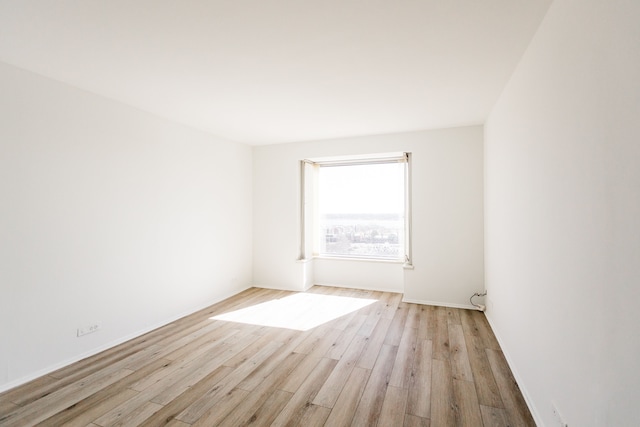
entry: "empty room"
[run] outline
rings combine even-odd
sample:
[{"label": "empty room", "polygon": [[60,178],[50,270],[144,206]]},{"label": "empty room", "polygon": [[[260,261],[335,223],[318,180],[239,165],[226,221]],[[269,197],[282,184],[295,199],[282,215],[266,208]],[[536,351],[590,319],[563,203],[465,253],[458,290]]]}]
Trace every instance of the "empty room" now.
[{"label": "empty room", "polygon": [[640,97],[640,3],[636,0],[376,0],[368,1],[92,0],[0,0],[0,426],[399,426],[640,426],[640,309]]}]

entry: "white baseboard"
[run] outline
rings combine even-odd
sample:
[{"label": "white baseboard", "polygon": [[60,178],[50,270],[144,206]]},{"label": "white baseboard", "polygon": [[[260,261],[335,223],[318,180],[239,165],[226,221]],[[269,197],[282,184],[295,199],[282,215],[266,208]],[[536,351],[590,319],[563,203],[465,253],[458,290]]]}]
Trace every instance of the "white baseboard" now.
[{"label": "white baseboard", "polygon": [[424,305],[439,306],[453,308],[466,309],[477,310],[477,308],[472,305],[468,304],[462,304],[442,302],[435,301],[419,300],[420,299],[403,298],[403,302],[413,303],[418,304]]},{"label": "white baseboard", "polygon": [[273,286],[267,285],[255,284],[251,286],[253,287],[263,289],[275,290],[280,291],[302,292],[306,289],[302,288],[298,288],[283,286]]},{"label": "white baseboard", "polygon": [[347,285],[339,284],[341,285],[335,284],[331,284],[315,283],[314,286],[333,287],[352,289],[357,289],[370,291],[374,291],[394,293],[402,293],[402,291],[398,289],[394,288],[374,287],[351,286]]},{"label": "white baseboard", "polygon": [[91,356],[95,355],[130,340],[138,337],[205,308],[217,303],[246,290],[253,286],[249,286],[228,295],[216,298],[208,302],[198,305],[193,308],[164,320],[158,323],[105,344],[73,357],[47,367],[7,383],[0,385],[0,393],[22,385],[28,382],[48,374]]}]

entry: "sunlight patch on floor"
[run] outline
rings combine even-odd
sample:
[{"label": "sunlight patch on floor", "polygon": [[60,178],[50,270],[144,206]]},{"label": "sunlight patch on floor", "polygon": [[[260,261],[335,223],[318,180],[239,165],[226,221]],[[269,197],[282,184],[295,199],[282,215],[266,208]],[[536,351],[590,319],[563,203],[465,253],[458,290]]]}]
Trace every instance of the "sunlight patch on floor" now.
[{"label": "sunlight patch on floor", "polygon": [[209,319],[291,329],[305,331],[355,311],[378,301],[377,300],[307,293],[298,293],[283,298],[270,301],[216,316]]}]

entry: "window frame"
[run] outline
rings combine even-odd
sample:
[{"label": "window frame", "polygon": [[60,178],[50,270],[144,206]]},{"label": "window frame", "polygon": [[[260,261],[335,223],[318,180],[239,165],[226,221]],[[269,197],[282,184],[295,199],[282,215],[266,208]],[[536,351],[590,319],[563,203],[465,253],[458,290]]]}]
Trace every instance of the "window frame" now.
[{"label": "window frame", "polygon": [[[300,186],[300,206],[299,255],[298,260],[305,261],[316,258],[344,260],[351,260],[390,263],[403,263],[405,268],[412,268],[412,185],[411,174],[412,165],[410,152],[403,152],[399,153],[382,153],[365,155],[304,159],[299,162]],[[317,187],[318,183],[318,172],[320,167],[327,166],[350,166],[389,163],[398,163],[404,163],[404,200],[405,206],[404,229],[404,253],[396,259],[379,257],[318,254],[317,250],[319,240]]]}]

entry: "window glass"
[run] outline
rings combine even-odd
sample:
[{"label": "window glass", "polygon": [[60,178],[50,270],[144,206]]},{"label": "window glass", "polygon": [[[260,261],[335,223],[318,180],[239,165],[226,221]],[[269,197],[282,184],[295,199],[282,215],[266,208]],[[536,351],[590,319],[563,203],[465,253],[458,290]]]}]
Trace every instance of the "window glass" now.
[{"label": "window glass", "polygon": [[396,259],[404,259],[405,203],[405,163],[393,162],[347,165],[320,165],[318,173],[318,203],[319,249],[320,255]]}]

